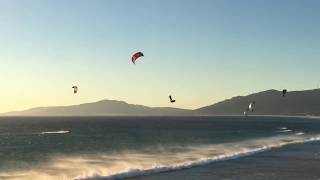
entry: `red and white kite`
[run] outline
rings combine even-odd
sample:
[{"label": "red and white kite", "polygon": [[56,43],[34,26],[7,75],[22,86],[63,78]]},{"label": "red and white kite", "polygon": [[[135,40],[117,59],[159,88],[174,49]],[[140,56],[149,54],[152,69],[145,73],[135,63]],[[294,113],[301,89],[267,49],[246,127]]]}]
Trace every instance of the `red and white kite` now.
[{"label": "red and white kite", "polygon": [[144,56],[145,55],[141,52],[138,52],[134,54],[131,59],[133,63],[134,65],[135,63],[138,58],[139,58]]}]

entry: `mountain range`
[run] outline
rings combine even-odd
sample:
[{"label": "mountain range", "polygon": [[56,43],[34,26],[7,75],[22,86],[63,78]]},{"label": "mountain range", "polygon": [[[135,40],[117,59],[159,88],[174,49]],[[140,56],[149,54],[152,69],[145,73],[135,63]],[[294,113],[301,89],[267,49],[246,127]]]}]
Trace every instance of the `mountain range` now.
[{"label": "mountain range", "polygon": [[257,115],[288,115],[292,116],[315,115],[320,115],[320,89],[312,89],[314,90],[292,91],[287,92],[286,96],[282,98],[282,91],[273,90],[269,90],[244,96],[239,96],[197,109],[192,110],[166,107],[150,107],[141,105],[129,104],[123,101],[108,100],[104,100],[96,102],[77,105],[67,106],[43,107],[39,107],[21,111],[16,111],[0,114],[3,116],[179,116],[202,115],[243,115],[243,112],[246,111],[250,102],[255,102],[253,109],[253,111],[248,114]]},{"label": "mountain range", "polygon": [[239,115],[246,111],[250,102],[255,102],[253,107],[253,111],[248,114],[259,115],[288,115],[292,116],[315,115],[320,115],[320,89],[313,89],[315,90],[294,91],[290,91],[286,93],[285,97],[282,97],[282,91],[273,90],[269,90],[257,93],[251,94],[247,96],[240,96],[234,97],[212,105],[200,108],[195,110],[197,114],[216,115]]}]

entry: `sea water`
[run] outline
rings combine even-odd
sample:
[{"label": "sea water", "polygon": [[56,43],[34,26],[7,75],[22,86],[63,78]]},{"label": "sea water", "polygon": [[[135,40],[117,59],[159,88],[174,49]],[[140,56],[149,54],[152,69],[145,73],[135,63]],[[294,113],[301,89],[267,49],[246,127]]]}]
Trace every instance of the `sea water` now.
[{"label": "sea water", "polygon": [[315,142],[320,140],[320,121],[315,119],[309,119],[286,117],[211,117],[204,116],[200,117],[0,117],[0,179],[118,179],[156,174],[162,172],[177,171],[212,164],[218,162],[244,157],[293,144],[302,144],[308,142]]}]

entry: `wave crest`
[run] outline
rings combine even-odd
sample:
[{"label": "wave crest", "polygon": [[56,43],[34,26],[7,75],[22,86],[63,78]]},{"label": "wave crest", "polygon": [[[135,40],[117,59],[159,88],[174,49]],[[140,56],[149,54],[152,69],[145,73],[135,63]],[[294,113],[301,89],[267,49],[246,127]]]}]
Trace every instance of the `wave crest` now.
[{"label": "wave crest", "polygon": [[186,146],[160,146],[154,147],[142,152],[129,150],[116,153],[88,155],[60,156],[55,157],[49,162],[43,165],[36,167],[31,170],[25,170],[5,172],[0,172],[0,177],[15,179],[88,179],[97,179],[101,178],[108,179],[116,179],[157,173],[205,165],[213,162],[233,159],[258,153],[274,148],[281,147],[290,144],[302,143],[320,140],[320,136],[311,136],[303,135],[297,136],[293,134],[291,135],[284,135],[273,137],[263,138],[219,144]]},{"label": "wave crest", "polygon": [[44,134],[66,134],[71,132],[67,130],[61,130],[59,131],[49,131],[39,133],[43,135]]}]

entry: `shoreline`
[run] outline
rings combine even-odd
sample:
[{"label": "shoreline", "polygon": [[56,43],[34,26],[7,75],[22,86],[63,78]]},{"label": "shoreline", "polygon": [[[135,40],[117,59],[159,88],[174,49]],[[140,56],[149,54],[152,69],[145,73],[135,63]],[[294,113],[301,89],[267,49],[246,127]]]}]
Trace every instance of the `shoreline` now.
[{"label": "shoreline", "polygon": [[[5,116],[0,115],[0,118],[10,117],[19,117],[17,118],[25,117],[244,117],[246,116],[240,115],[195,115],[189,114],[191,115],[25,115],[27,116],[21,115],[3,115]],[[248,116],[245,117],[270,117],[296,118],[315,119],[320,119],[320,116],[310,115],[248,115]]]},{"label": "shoreline", "polygon": [[317,143],[320,145],[320,137],[312,137],[312,138],[279,144],[267,145],[257,148],[244,151],[234,152],[236,153],[230,154],[222,155],[201,160],[190,163],[182,164],[173,166],[159,167],[149,169],[139,170],[137,169],[126,172],[104,177],[103,176],[84,178],[88,180],[95,179],[139,179],[142,177],[154,177],[161,176],[164,174],[169,174],[182,172],[187,171],[191,169],[203,168],[204,167],[231,161],[236,160],[240,160],[244,158],[249,158],[253,156],[257,156],[260,154],[270,152],[289,147],[293,145],[297,145],[297,146],[306,144],[311,143]]},{"label": "shoreline", "polygon": [[320,179],[320,172],[316,170],[319,165],[319,161],[320,141],[315,142],[308,142],[300,144],[292,144],[278,148],[274,148],[268,151],[265,151],[248,156],[244,156],[239,158],[215,162],[201,166],[193,167],[186,169],[164,172],[162,172],[155,174],[144,175],[126,178],[124,179],[133,180],[173,180],[177,179],[192,180],[200,179],[204,180],[219,179],[239,179],[243,180],[268,179],[300,179]]}]

